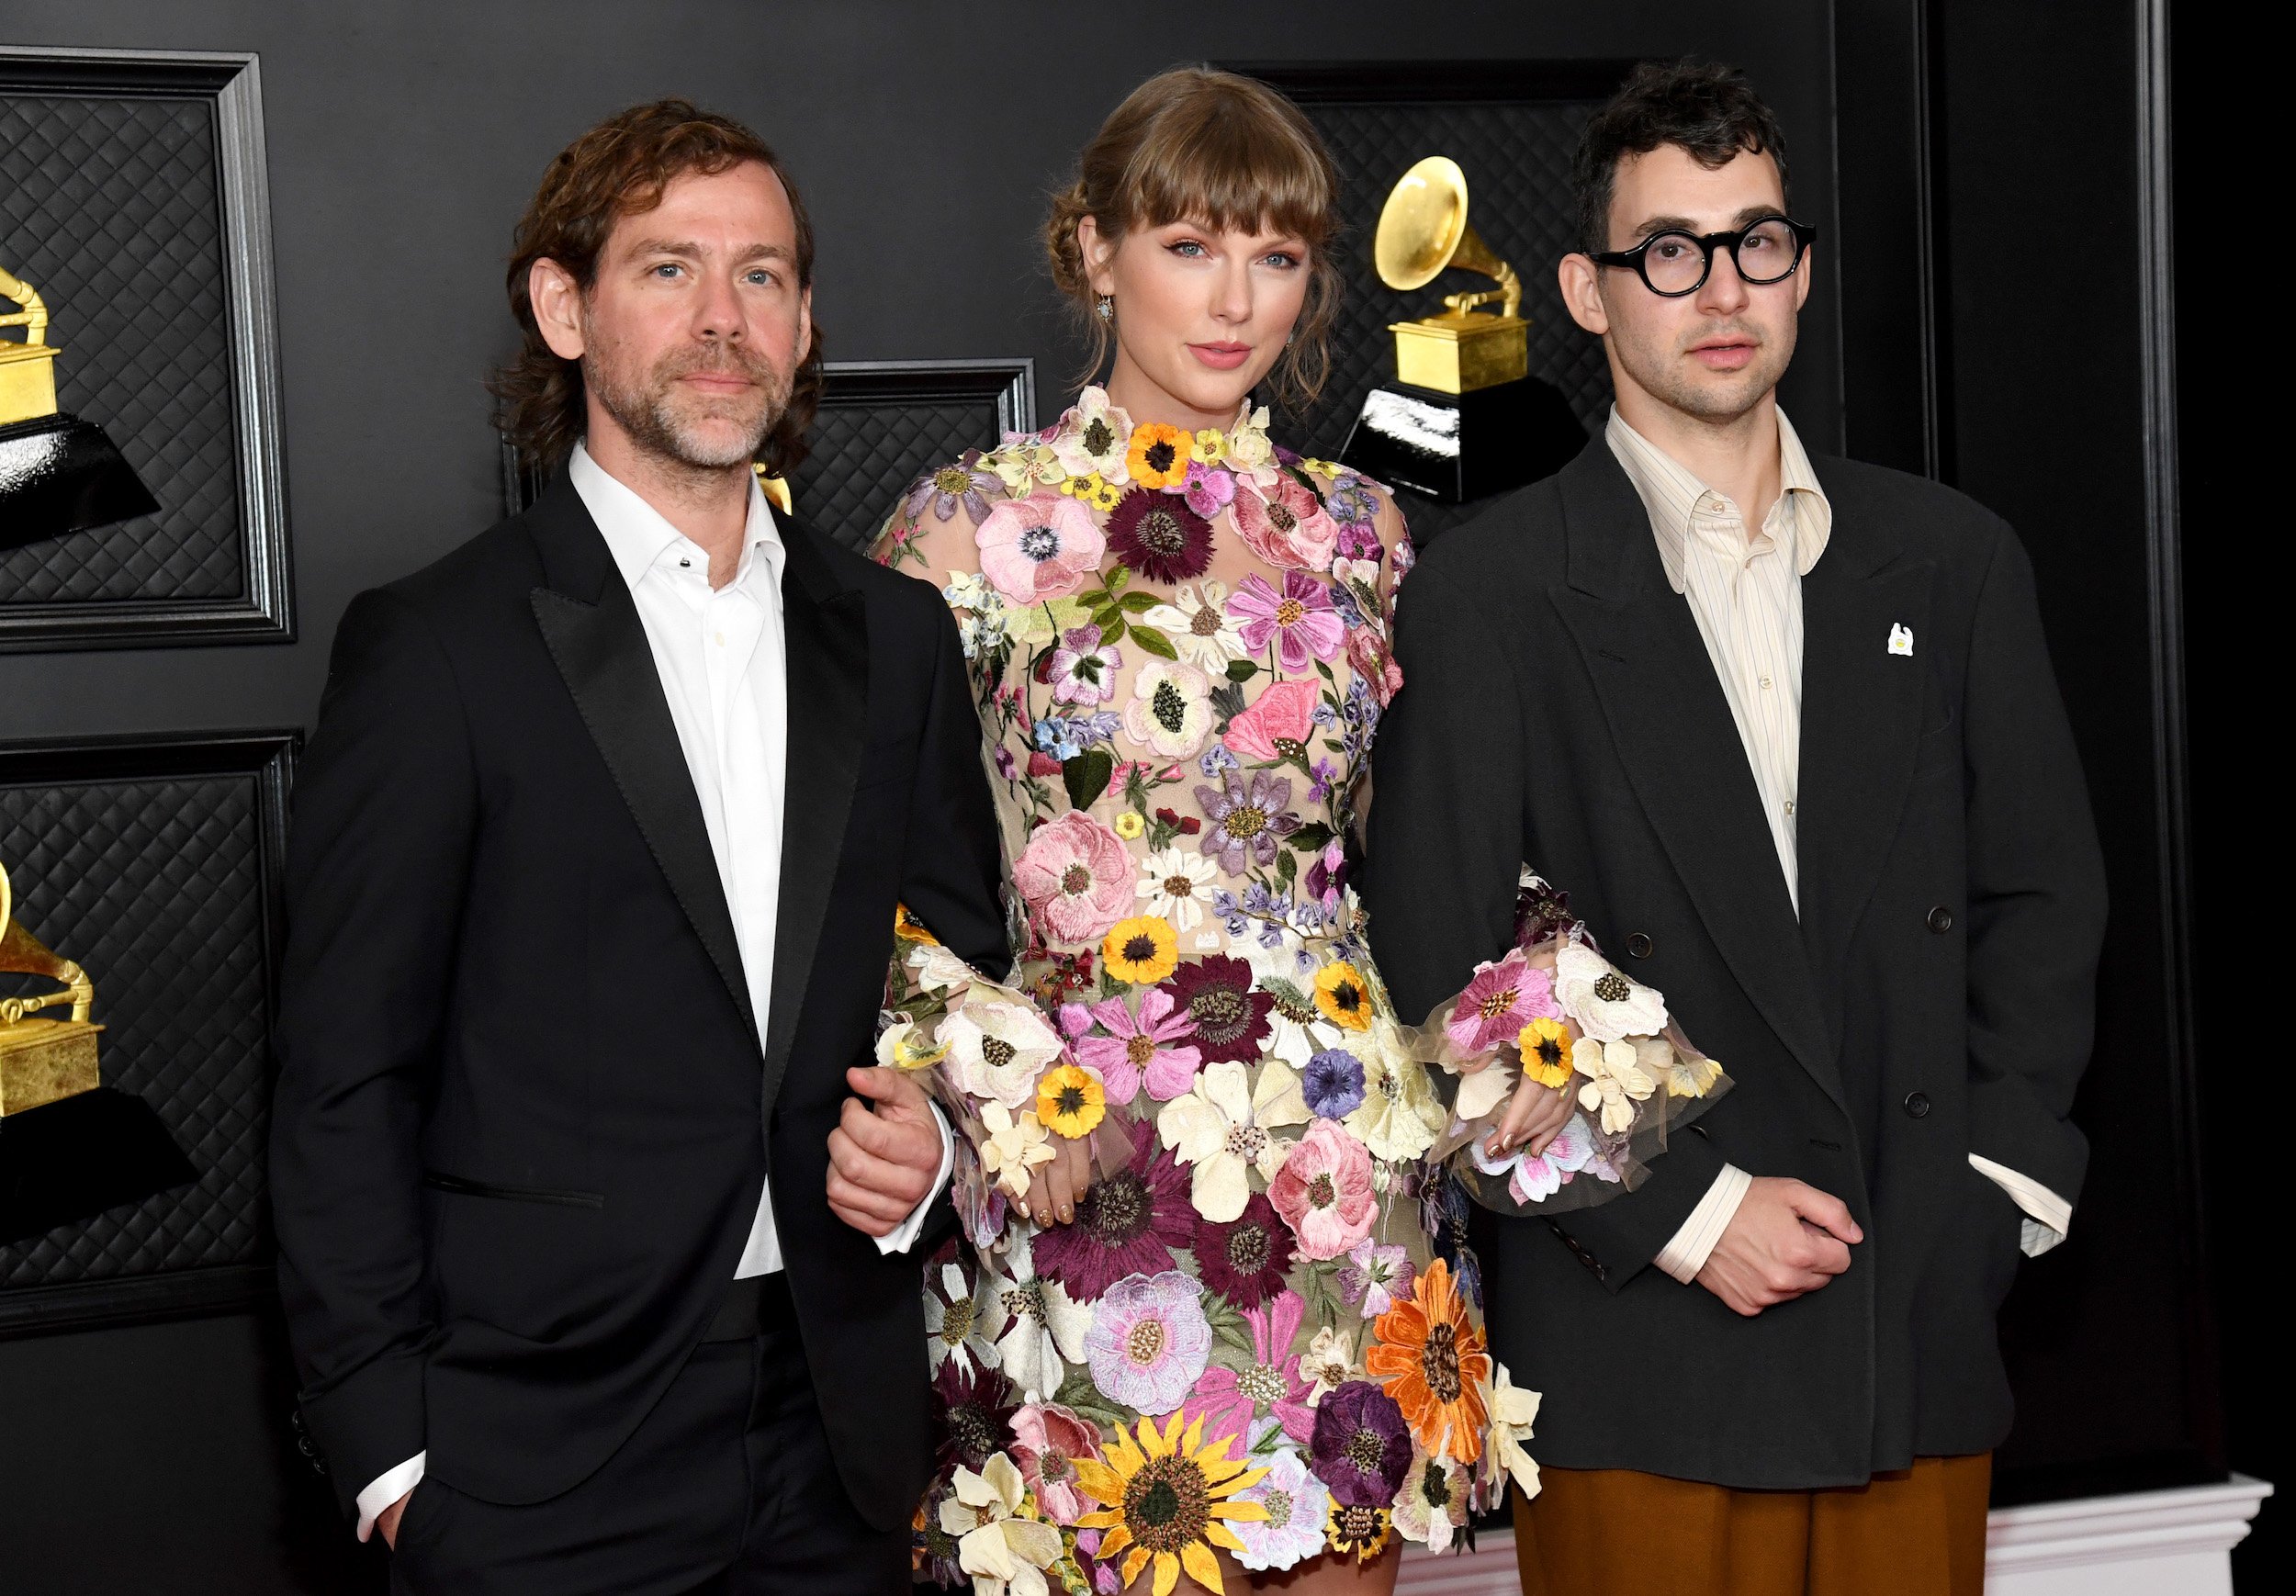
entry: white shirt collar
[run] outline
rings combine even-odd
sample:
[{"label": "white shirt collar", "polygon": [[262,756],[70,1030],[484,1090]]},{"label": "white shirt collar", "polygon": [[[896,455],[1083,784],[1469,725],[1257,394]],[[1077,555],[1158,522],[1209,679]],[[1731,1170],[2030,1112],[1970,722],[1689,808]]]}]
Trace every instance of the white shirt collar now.
[{"label": "white shirt collar", "polygon": [[[1678,594],[1685,590],[1684,568],[1691,514],[1711,490],[1700,478],[1626,422],[1614,403],[1605,427],[1605,440],[1647,508],[1669,582]],[[1772,516],[1787,518],[1780,530],[1790,538],[1796,575],[1807,575],[1829,542],[1832,519],[1830,504],[1784,411],[1778,410],[1781,494]]]},{"label": "white shirt collar", "polygon": [[[648,573],[668,561],[689,560],[706,582],[707,555],[634,490],[611,475],[578,442],[568,465],[568,478],[591,515],[624,579],[634,592]],[[746,586],[760,567],[777,590],[786,553],[770,506],[753,475],[750,484],[743,548],[729,590]]]}]

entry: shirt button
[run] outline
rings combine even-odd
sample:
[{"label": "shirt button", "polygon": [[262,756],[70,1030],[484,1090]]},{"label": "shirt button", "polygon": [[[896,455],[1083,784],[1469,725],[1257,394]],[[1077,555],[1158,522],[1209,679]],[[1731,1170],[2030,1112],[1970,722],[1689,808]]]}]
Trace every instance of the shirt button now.
[{"label": "shirt button", "polygon": [[1950,910],[1942,905],[1930,908],[1924,922],[1932,933],[1942,934],[1951,930],[1954,923],[1954,917]]},{"label": "shirt button", "polygon": [[1790,816],[1795,813],[1795,801],[1789,799],[1784,802],[1784,808],[1785,814]]},{"label": "shirt button", "polygon": [[1930,1110],[1930,1101],[1925,1093],[1917,1090],[1910,1093],[1904,1098],[1902,1106],[1905,1112],[1908,1117],[1918,1119],[1926,1117]]},{"label": "shirt button", "polygon": [[726,643],[726,637],[722,631],[715,634],[715,641],[717,646],[723,647]]},{"label": "shirt button", "polygon": [[1630,935],[1626,941],[1627,951],[1634,958],[1646,959],[1651,956],[1654,950],[1654,940],[1646,933],[1637,932]]},{"label": "shirt button", "polygon": [[1761,675],[1759,680],[1761,688],[1766,691],[1771,689],[1773,685],[1772,679],[1769,675]]}]

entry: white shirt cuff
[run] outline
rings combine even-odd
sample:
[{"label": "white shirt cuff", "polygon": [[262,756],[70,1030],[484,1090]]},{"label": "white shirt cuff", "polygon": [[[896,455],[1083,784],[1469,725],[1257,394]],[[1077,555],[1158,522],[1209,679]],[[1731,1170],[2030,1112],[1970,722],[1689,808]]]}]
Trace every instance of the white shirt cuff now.
[{"label": "white shirt cuff", "polygon": [[927,1193],[902,1224],[874,1242],[882,1256],[907,1252],[915,1242],[922,1228],[927,1213],[950,1179],[953,1169],[954,1143],[951,1129],[938,1104],[929,1103],[940,1134],[942,1151],[938,1171]]},{"label": "white shirt cuff", "polygon": [[1654,1262],[1657,1268],[1685,1285],[1694,1282],[1751,1186],[1751,1176],[1733,1164],[1725,1164],[1705,1194]]},{"label": "white shirt cuff", "polygon": [[1971,1152],[1969,1162],[1973,1167],[2002,1188],[2026,1217],[2020,1230],[2020,1249],[2027,1257],[2036,1257],[2062,1242],[2068,1234],[2072,1208],[2066,1200],[2037,1182],[1993,1161]]},{"label": "white shirt cuff", "polygon": [[412,1490],[425,1472],[427,1450],[403,1462],[377,1478],[359,1492],[355,1500],[359,1514],[355,1536],[361,1542],[368,1541],[379,1514],[391,1504]]}]

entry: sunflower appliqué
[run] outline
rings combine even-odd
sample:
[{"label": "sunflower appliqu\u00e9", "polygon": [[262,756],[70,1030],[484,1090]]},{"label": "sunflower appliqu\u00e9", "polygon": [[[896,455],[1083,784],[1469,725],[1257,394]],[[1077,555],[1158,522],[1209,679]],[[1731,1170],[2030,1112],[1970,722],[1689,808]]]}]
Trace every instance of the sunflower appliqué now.
[{"label": "sunflower appliqu\u00e9", "polygon": [[1075,1459],[1079,1484],[1086,1494],[1104,1504],[1103,1510],[1079,1518],[1077,1527],[1103,1530],[1098,1557],[1104,1563],[1122,1555],[1120,1577],[1128,1588],[1149,1565],[1154,1564],[1154,1596],[1169,1596],[1181,1571],[1212,1592],[1223,1592],[1221,1571],[1210,1549],[1216,1545],[1235,1553],[1246,1550],[1228,1523],[1265,1520],[1267,1509],[1256,1502],[1236,1500],[1237,1493],[1259,1482],[1268,1469],[1228,1458],[1232,1435],[1203,1444],[1201,1415],[1182,1428],[1183,1413],[1175,1411],[1160,1432],[1153,1417],[1140,1420],[1136,1433],[1120,1426],[1099,1460]]},{"label": "sunflower appliqu\u00e9", "polygon": [[1365,1356],[1367,1371],[1399,1406],[1421,1447],[1430,1453],[1445,1451],[1459,1463],[1474,1463],[1481,1455],[1488,1419],[1485,1397],[1492,1375],[1484,1332],[1469,1313],[1446,1263],[1438,1256],[1414,1281],[1411,1298],[1396,1304],[1374,1322],[1374,1343]]},{"label": "sunflower appliqu\u00e9", "polygon": [[1343,1557],[1354,1555],[1360,1565],[1373,1561],[1385,1550],[1391,1537],[1391,1512],[1386,1508],[1345,1504],[1334,1500],[1331,1507],[1325,1531],[1326,1543],[1332,1551]]}]

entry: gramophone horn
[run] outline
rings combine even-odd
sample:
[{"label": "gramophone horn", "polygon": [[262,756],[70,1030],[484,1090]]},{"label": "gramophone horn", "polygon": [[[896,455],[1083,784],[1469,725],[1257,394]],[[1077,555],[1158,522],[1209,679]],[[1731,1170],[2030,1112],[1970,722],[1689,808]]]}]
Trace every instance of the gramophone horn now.
[{"label": "gramophone horn", "polygon": [[1520,312],[1521,287],[1515,273],[1481,239],[1468,220],[1469,193],[1463,170],[1448,157],[1432,156],[1416,163],[1397,184],[1385,204],[1375,235],[1374,258],[1379,275],[1390,287],[1403,291],[1423,287],[1450,265],[1489,276],[1499,282],[1503,313],[1511,318]]}]

